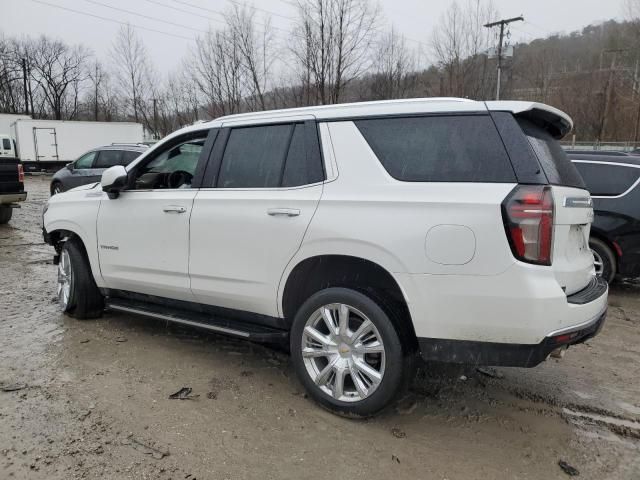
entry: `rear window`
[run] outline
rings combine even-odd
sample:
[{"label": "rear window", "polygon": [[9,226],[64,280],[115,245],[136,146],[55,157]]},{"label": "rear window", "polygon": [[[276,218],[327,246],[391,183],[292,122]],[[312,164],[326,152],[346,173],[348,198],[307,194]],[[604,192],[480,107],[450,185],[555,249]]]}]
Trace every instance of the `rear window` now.
[{"label": "rear window", "polygon": [[516,182],[515,174],[495,126],[489,116],[481,115],[457,116],[443,116],[373,119],[355,121],[356,125],[388,173],[398,180],[412,182]]},{"label": "rear window", "polygon": [[592,195],[599,196],[616,196],[625,192],[637,181],[640,176],[640,169],[635,168],[601,163],[597,163],[574,161],[573,163],[582,177],[587,188]]},{"label": "rear window", "polygon": [[550,184],[581,188],[585,188],[585,185],[580,175],[574,165],[568,158],[558,141],[553,138],[547,131],[530,121],[523,118],[517,118],[517,121],[525,134],[533,150],[537,157]]}]

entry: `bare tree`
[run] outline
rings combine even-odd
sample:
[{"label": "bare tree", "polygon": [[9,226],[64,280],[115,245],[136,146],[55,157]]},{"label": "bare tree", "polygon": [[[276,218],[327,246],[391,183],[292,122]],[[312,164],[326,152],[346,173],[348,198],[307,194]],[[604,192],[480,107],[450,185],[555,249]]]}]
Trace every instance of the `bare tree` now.
[{"label": "bare tree", "polygon": [[293,45],[292,50],[299,67],[300,75],[306,88],[314,91],[314,100],[323,104],[339,102],[344,89],[348,83],[362,74],[371,63],[370,49],[375,38],[379,13],[377,6],[373,6],[366,0],[297,0],[298,21],[292,35]]},{"label": "bare tree", "polygon": [[120,89],[127,106],[132,110],[135,121],[139,123],[142,113],[145,92],[149,90],[149,70],[150,66],[147,51],[142,41],[137,35],[133,27],[127,24],[121,27],[111,50],[113,66]]},{"label": "bare tree", "polygon": [[235,4],[230,13],[225,17],[229,26],[228,31],[229,40],[234,44],[240,56],[248,93],[247,100],[253,104],[248,106],[250,110],[266,109],[265,93],[270,85],[271,73],[275,59],[273,46],[275,42],[270,25],[270,19],[267,17],[260,31],[257,27],[255,20],[256,13],[255,9]]},{"label": "bare tree", "polygon": [[446,95],[463,96],[483,96],[487,78],[486,58],[477,58],[490,46],[491,32],[482,25],[497,17],[497,13],[491,1],[475,0],[467,0],[462,4],[455,0],[442,16],[438,25],[433,31],[431,45],[436,62],[442,70],[445,78]]},{"label": "bare tree", "polygon": [[211,30],[206,35],[196,38],[196,47],[192,52],[187,66],[193,81],[204,98],[209,114],[213,117],[239,112],[241,108],[243,78],[242,58],[237,44],[231,40],[228,31],[215,32]]},{"label": "bare tree", "polygon": [[87,49],[81,46],[70,47],[59,40],[51,40],[43,35],[35,42],[30,50],[29,56],[33,79],[43,97],[44,102],[50,109],[55,119],[72,118],[77,114],[78,100],[82,84],[86,78],[86,63],[90,55]]},{"label": "bare tree", "polygon": [[415,53],[407,47],[405,39],[392,28],[391,31],[381,36],[374,54],[373,76],[371,85],[372,97],[376,99],[404,98],[415,83],[416,78],[415,74],[416,62]]}]

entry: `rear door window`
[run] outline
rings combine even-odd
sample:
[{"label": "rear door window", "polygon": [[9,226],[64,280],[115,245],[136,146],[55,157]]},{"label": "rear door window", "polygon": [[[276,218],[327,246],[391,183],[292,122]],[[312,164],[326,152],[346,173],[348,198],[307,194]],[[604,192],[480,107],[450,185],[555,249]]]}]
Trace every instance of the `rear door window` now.
[{"label": "rear door window", "polygon": [[121,151],[117,150],[103,150],[99,152],[96,162],[95,160],[93,168],[97,168],[104,169],[120,164],[121,158]]},{"label": "rear door window", "polygon": [[122,155],[120,164],[124,166],[126,166],[134,160],[139,156],[141,155],[141,152],[133,151],[122,151]]},{"label": "rear door window", "polygon": [[224,188],[274,188],[280,186],[285,161],[293,131],[293,124],[237,128],[231,130],[224,153],[217,187]]},{"label": "rear door window", "polygon": [[582,177],[587,188],[592,195],[597,196],[615,196],[620,195],[627,191],[637,181],[640,176],[640,169],[636,168],[603,163],[595,163],[587,161],[574,161],[573,163]]},{"label": "rear door window", "polygon": [[510,183],[516,181],[515,174],[499,135],[489,115],[456,115],[454,116],[441,116],[371,119],[355,121],[356,125],[388,173],[398,180],[412,182],[503,182]]},{"label": "rear door window", "polygon": [[550,184],[581,188],[585,188],[584,182],[574,165],[568,158],[558,141],[551,136],[545,129],[526,119],[517,117],[517,121],[527,138],[532,149],[536,155]]}]

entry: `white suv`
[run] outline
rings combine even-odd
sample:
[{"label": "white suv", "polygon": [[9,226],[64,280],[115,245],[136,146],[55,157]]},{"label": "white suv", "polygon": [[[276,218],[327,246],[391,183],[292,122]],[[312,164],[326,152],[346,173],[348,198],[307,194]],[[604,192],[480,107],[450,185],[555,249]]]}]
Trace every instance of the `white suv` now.
[{"label": "white suv", "polygon": [[593,212],[590,193],[556,141],[572,128],[570,117],[552,107],[530,102],[484,102],[444,98],[361,103],[234,115],[174,132],[127,167],[114,166],[103,173],[101,184],[80,187],[50,199],[44,215],[44,237],[57,251],[60,308],[78,318],[97,317],[106,307],[263,342],[287,342],[300,380],[318,402],[337,413],[365,416],[374,414],[391,402],[411,375],[414,357],[447,362],[532,367],[552,353],[596,335],[604,320],[607,306],[607,284],[596,277],[588,241]]}]

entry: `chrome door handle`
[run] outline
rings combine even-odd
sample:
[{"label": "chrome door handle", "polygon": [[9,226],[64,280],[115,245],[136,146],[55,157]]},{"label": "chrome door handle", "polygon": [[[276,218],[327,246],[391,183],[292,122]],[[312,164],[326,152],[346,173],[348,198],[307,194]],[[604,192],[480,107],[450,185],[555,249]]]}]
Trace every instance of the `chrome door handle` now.
[{"label": "chrome door handle", "polygon": [[178,214],[186,212],[186,208],[181,206],[175,206],[169,205],[171,206],[166,206],[163,208],[163,212],[168,213],[178,213]]},{"label": "chrome door handle", "polygon": [[300,210],[298,209],[284,208],[272,208],[267,210],[268,215],[273,216],[285,216],[290,217],[299,216],[300,214]]}]

